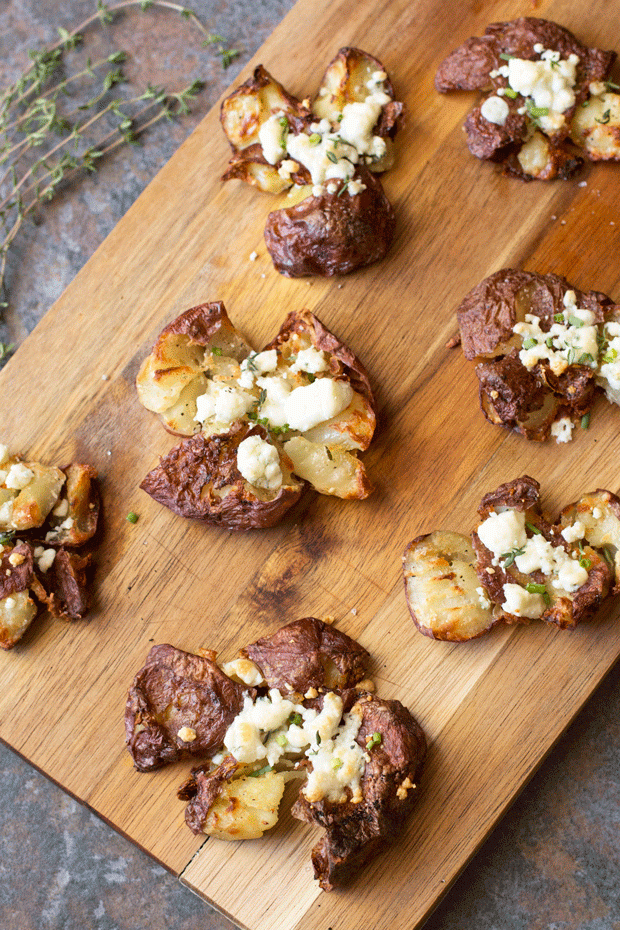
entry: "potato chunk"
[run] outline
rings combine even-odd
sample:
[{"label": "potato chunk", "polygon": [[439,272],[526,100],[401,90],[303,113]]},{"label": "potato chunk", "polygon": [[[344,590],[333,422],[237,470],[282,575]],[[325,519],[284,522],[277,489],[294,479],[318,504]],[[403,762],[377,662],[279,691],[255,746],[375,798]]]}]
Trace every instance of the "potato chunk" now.
[{"label": "potato chunk", "polygon": [[577,108],[571,124],[571,134],[574,141],[584,148],[591,161],[620,160],[620,95],[616,93],[606,93],[600,96],[591,97],[583,106]]},{"label": "potato chunk", "polygon": [[476,556],[470,541],[464,536],[451,532],[437,531],[416,539],[406,548],[403,561],[406,596],[411,616],[420,632],[434,639],[461,642],[477,637],[488,631],[497,621],[494,617],[491,603],[476,574],[475,565]]}]

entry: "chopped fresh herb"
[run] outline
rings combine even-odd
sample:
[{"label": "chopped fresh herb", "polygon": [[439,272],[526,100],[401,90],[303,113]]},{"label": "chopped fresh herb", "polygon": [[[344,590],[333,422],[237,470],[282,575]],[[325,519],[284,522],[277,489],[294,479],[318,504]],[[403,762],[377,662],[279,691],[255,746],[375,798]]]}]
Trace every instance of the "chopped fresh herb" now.
[{"label": "chopped fresh herb", "polygon": [[534,583],[530,583],[525,586],[528,593],[535,594],[544,594],[547,592],[546,585],[542,584]]},{"label": "chopped fresh herb", "polygon": [[563,323],[564,321],[564,314],[562,312],[554,314],[554,321],[558,323]]},{"label": "chopped fresh herb", "polygon": [[590,569],[591,565],[591,560],[588,559],[584,557],[579,560],[579,565],[583,568],[587,570]]},{"label": "chopped fresh herb", "polygon": [[590,413],[587,413],[582,416],[581,421],[581,428],[585,430],[589,428],[590,422]]},{"label": "chopped fresh herb", "polygon": [[545,342],[546,346],[551,349],[552,347],[553,349],[553,337],[548,337]]},{"label": "chopped fresh herb", "polygon": [[601,119],[595,118],[595,122],[600,124],[605,125],[609,124],[610,120],[610,109],[605,110]]},{"label": "chopped fresh herb", "polygon": [[276,736],[275,740],[278,745],[282,747],[285,747],[288,743],[287,737],[283,734],[280,734]]},{"label": "chopped fresh herb", "polygon": [[316,375],[310,372],[306,372],[306,375],[310,383],[314,383],[316,379]]},{"label": "chopped fresh herb", "polygon": [[526,522],[525,525],[533,534],[537,535],[541,535],[541,530],[539,529],[534,525],[532,523]]},{"label": "chopped fresh herb", "polygon": [[281,117],[278,121],[280,126],[282,127],[282,132],[280,140],[280,144],[283,149],[286,149],[287,138],[289,130],[289,125],[287,117]]},{"label": "chopped fresh herb", "polygon": [[334,770],[338,770],[343,767],[343,763],[341,759],[337,757],[335,757],[332,761],[332,767]]},{"label": "chopped fresh herb", "polygon": [[605,86],[607,90],[620,90],[620,85],[616,84],[611,81],[605,81]]},{"label": "chopped fresh herb", "polygon": [[537,345],[537,341],[532,338],[528,338],[530,339],[526,339],[523,343],[523,349],[527,350],[532,348],[536,346]]},{"label": "chopped fresh herb", "polygon": [[211,349],[211,353],[216,356],[222,356],[222,350],[221,348],[216,346],[212,346]]},{"label": "chopped fresh herb", "polygon": [[334,152],[328,151],[327,153],[326,151],[326,156],[331,162],[335,164],[338,162],[338,158]]},{"label": "chopped fresh herb", "polygon": [[569,348],[567,355],[567,360],[569,365],[573,364],[573,363],[575,359],[575,352],[573,348]]},{"label": "chopped fresh herb", "polygon": [[618,358],[618,352],[616,349],[612,349],[607,353],[606,353],[602,360],[604,364],[610,364]]},{"label": "chopped fresh herb", "polygon": [[535,120],[541,117],[545,116],[549,114],[549,107],[537,107],[528,100],[526,103],[526,107],[529,115]]},{"label": "chopped fresh herb", "polygon": [[318,133],[314,133],[310,135],[309,139],[309,143],[312,145],[318,145],[321,141],[321,135]]},{"label": "chopped fresh herb", "polygon": [[511,98],[509,99],[514,99],[518,96],[518,92],[513,89],[510,87],[506,87],[504,90],[504,96]]},{"label": "chopped fresh herb", "polygon": [[0,534],[0,545],[4,546],[10,544],[13,539],[15,535],[15,531],[7,531]]},{"label": "chopped fresh herb", "polygon": [[574,315],[570,315],[568,318],[569,325],[579,328],[584,327],[584,321],[580,318]]},{"label": "chopped fresh herb", "polygon": [[344,114],[342,113],[340,113],[336,118],[337,122],[341,122],[343,119]]},{"label": "chopped fresh herb", "polygon": [[330,449],[327,446],[325,447],[327,456],[330,461],[333,461],[333,456]]},{"label": "chopped fresh herb", "polygon": [[603,547],[601,551],[605,560],[611,569],[614,570],[614,561],[612,555],[607,547]]},{"label": "chopped fresh herb", "polygon": [[380,745],[382,741],[382,735],[378,732],[374,732],[371,736],[367,738],[366,744],[366,748],[369,750],[373,748],[377,745]]},{"label": "chopped fresh herb", "polygon": [[349,179],[347,178],[344,182],[341,188],[338,192],[337,196],[340,197],[346,192],[348,187]]},{"label": "chopped fresh herb", "polygon": [[273,766],[267,765],[263,767],[250,773],[249,772],[249,777],[258,777],[269,772],[273,771]]},{"label": "chopped fresh herb", "polygon": [[511,55],[512,54],[502,52],[501,54],[500,52],[499,58],[505,61],[509,61],[513,59],[515,56]]},{"label": "chopped fresh herb", "polygon": [[258,406],[261,407],[265,401],[267,396],[267,392],[264,388],[260,390],[258,401]]},{"label": "chopped fresh herb", "polygon": [[287,723],[290,725],[294,725],[299,726],[303,723],[303,719],[301,714],[297,712],[292,712],[289,717]]},{"label": "chopped fresh herb", "polygon": [[133,524],[137,523],[139,518],[137,514],[135,512],[131,511],[127,516],[127,521]]},{"label": "chopped fresh herb", "polygon": [[577,360],[579,365],[585,365],[590,364],[594,362],[593,356],[589,353],[582,353]]},{"label": "chopped fresh herb", "polygon": [[319,745],[321,744],[321,736],[319,732],[317,732],[316,735],[316,744]]},{"label": "chopped fresh herb", "polygon": [[503,567],[506,568],[510,567],[514,562],[517,557],[523,555],[525,550],[525,546],[520,548],[516,548],[511,551],[504,554],[500,556],[500,561],[503,563]]}]

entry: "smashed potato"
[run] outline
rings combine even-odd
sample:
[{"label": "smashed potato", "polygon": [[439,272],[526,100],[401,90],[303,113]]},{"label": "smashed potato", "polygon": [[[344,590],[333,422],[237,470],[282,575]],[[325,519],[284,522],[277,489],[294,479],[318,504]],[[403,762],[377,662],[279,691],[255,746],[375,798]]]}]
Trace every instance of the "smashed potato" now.
[{"label": "smashed potato", "polygon": [[544,441],[552,434],[558,442],[570,441],[573,427],[589,413],[597,396],[604,391],[611,402],[620,402],[620,312],[607,295],[593,291],[585,292],[573,287],[561,276],[503,269],[481,282],[462,301],[457,312],[462,347],[465,357],[476,362],[481,408],[486,419],[535,441]]},{"label": "smashed potato", "polygon": [[277,271],[288,277],[345,274],[385,257],[394,235],[395,216],[377,175],[393,165],[393,141],[402,117],[403,105],[394,99],[394,90],[380,61],[356,48],[342,48],[328,67],[315,100],[300,101],[288,93],[260,64],[249,79],[222,102],[220,122],[234,152],[222,180],[239,179],[272,194],[292,191],[290,204],[268,215],[265,231],[265,244]]},{"label": "smashed potato", "polygon": [[472,37],[448,56],[439,66],[435,79],[435,88],[442,93],[458,90],[481,91],[485,98],[469,115],[465,124],[468,147],[474,156],[503,164],[505,173],[527,180],[567,179],[578,173],[586,160],[620,160],[620,95],[610,92],[615,85],[608,81],[617,53],[584,46],[571,32],[555,23],[543,19],[524,17],[517,20],[490,24],[482,37]]},{"label": "smashed potato", "polygon": [[153,498],[180,515],[239,530],[274,526],[299,499],[306,482],[321,493],[349,499],[364,499],[374,490],[357,455],[369,446],[376,424],[374,401],[367,374],[356,356],[308,311],[290,312],[275,339],[259,352],[253,352],[232,325],[221,302],[192,307],[163,330],[151,354],[144,360],[137,378],[138,397],[144,406],[160,415],[166,429],[188,437],[176,447],[146,476],[141,486]]},{"label": "smashed potato", "polygon": [[240,650],[239,658],[218,668],[213,651],[197,657],[168,646],[155,646],[129,692],[125,717],[127,746],[139,771],[147,771],[189,754],[205,757],[178,790],[178,797],[187,803],[185,820],[192,831],[227,840],[256,839],[275,825],[286,783],[293,779],[304,780],[292,812],[297,819],[324,827],[325,835],[311,851],[315,875],[324,891],[342,885],[399,833],[414,804],[426,750],[424,734],[408,710],[399,701],[383,701],[368,692],[374,686],[364,678],[371,657],[361,645],[323,621],[310,617],[296,621]]},{"label": "smashed potato", "polygon": [[6,446],[0,444],[0,556],[2,560],[2,576],[0,580],[0,648],[11,649],[23,636],[43,605],[55,617],[67,620],[81,619],[88,611],[88,569],[91,563],[91,553],[77,551],[95,535],[99,512],[99,496],[96,484],[97,472],[88,465],[72,464],[63,469],[31,461],[23,461],[19,456],[11,455]]},{"label": "smashed potato", "polygon": [[527,475],[500,486],[484,497],[479,508],[480,523],[472,536],[473,548],[466,538],[457,534],[439,531],[416,539],[408,546],[403,560],[406,598],[414,622],[421,632],[434,639],[462,642],[480,636],[497,623],[526,623],[533,619],[541,619],[562,629],[570,629],[592,616],[609,593],[619,593],[618,580],[620,533],[620,500],[608,491],[599,490],[564,509],[556,524],[541,510],[539,483]]}]

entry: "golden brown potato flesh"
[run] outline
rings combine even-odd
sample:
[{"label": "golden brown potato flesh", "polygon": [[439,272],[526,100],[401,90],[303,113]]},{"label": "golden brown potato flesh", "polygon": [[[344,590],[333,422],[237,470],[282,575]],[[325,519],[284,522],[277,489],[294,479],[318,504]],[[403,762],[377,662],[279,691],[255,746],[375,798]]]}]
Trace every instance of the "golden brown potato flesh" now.
[{"label": "golden brown potato flesh", "polygon": [[38,612],[38,606],[29,596],[27,591],[20,591],[0,600],[0,648],[11,649],[22,637]]},{"label": "golden brown potato flesh", "polygon": [[608,92],[598,96],[591,97],[584,105],[577,107],[571,125],[571,134],[574,142],[584,148],[589,159],[593,161],[611,160],[615,161],[620,160],[620,94]]},{"label": "golden brown potato flesh", "polygon": [[475,570],[476,555],[469,539],[459,534],[443,531],[438,531],[416,538],[406,549],[403,561],[406,598],[411,615],[419,631],[432,639],[461,642],[478,637],[489,630],[496,622],[487,593],[482,587]]},{"label": "golden brown potato flesh", "polygon": [[311,442],[302,436],[298,436],[284,443],[284,450],[292,463],[292,469],[296,475],[311,484],[314,489],[320,493],[347,499],[364,499],[372,493],[373,487],[366,474],[363,464],[352,454],[344,451],[339,447],[323,445]]},{"label": "golden brown potato flesh", "polygon": [[281,114],[292,120],[299,119],[303,120],[309,116],[309,110],[296,98],[287,92],[283,87],[263,66],[259,65],[248,80],[222,102],[220,117],[222,127],[234,151],[241,151],[259,142],[259,129],[272,115]]},{"label": "golden brown potato flesh", "polygon": [[614,594],[620,593],[620,498],[607,490],[599,489],[586,495],[564,509],[560,515],[560,524],[563,528],[580,523],[583,529],[583,538],[603,556],[614,572]]},{"label": "golden brown potato flesh", "polygon": [[226,840],[241,840],[258,838],[277,823],[279,806],[285,787],[284,774],[272,771],[255,777],[242,776],[222,785],[221,790],[208,812],[203,825],[203,832],[207,835]]},{"label": "golden brown potato flesh", "polygon": [[0,533],[14,530],[19,532],[42,526],[58,499],[65,479],[64,473],[58,468],[31,461],[23,461],[17,456],[9,456],[0,466]]}]

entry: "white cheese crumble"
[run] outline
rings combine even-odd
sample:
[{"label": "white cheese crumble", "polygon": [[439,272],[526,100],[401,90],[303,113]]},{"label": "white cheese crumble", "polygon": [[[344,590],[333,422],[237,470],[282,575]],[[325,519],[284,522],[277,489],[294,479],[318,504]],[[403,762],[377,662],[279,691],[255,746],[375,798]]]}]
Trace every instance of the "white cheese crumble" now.
[{"label": "white cheese crumble", "polygon": [[585,527],[581,521],[577,520],[574,524],[566,526],[561,532],[561,534],[565,541],[570,543],[584,538],[585,534]]},{"label": "white cheese crumble", "polygon": [[556,439],[556,443],[567,443],[572,440],[572,434],[574,426],[573,421],[568,417],[563,417],[555,421],[551,426],[551,436]]},{"label": "white cheese crumble", "polygon": [[13,513],[13,509],[14,505],[12,500],[9,500],[0,505],[0,524],[7,526],[12,523]]},{"label": "white cheese crumble", "polygon": [[34,477],[34,472],[30,469],[21,463],[16,463],[11,466],[5,479],[5,486],[10,489],[19,490],[23,490],[31,482]]},{"label": "white cheese crumble", "polygon": [[9,596],[5,598],[3,603],[6,610],[11,610],[15,607],[17,602],[16,602],[15,598]]},{"label": "white cheese crumble", "polygon": [[564,297],[564,310],[556,315],[550,329],[546,332],[541,329],[539,317],[533,314],[525,314],[525,321],[516,323],[512,331],[523,338],[519,359],[529,371],[542,360],[548,362],[552,372],[556,375],[560,375],[573,363],[596,369],[599,352],[598,331],[593,313],[576,305],[574,291],[568,291]]},{"label": "white cheese crumble", "polygon": [[237,466],[240,473],[251,485],[274,491],[281,487],[283,478],[277,449],[258,435],[246,437],[239,445],[237,451]]},{"label": "white cheese crumble", "polygon": [[254,406],[255,398],[250,394],[237,388],[210,381],[204,394],[197,397],[196,402],[197,410],[193,420],[202,423],[208,420],[213,420],[228,425],[245,415]]},{"label": "white cheese crumble", "polygon": [[527,544],[527,536],[525,528],[525,514],[520,511],[509,509],[498,513],[491,513],[487,519],[477,528],[477,535],[484,546],[492,552],[494,556],[498,557],[515,549],[519,549]]},{"label": "white cheese crumble", "polygon": [[491,603],[488,598],[486,590],[481,586],[476,588],[476,592],[478,596],[479,606],[484,610],[491,608]]},{"label": "white cheese crumble", "polygon": [[57,517],[63,517],[67,516],[69,509],[69,503],[67,498],[63,498],[53,509],[52,514]]},{"label": "white cheese crumble", "polygon": [[258,257],[258,253],[256,251],[252,251],[249,256],[249,261],[254,262],[252,261],[256,261]]},{"label": "white cheese crumble", "polygon": [[603,388],[610,402],[620,403],[620,322],[610,321],[604,325],[603,330],[605,341],[601,356],[599,372],[596,379],[598,384]]},{"label": "white cheese crumble", "polygon": [[535,594],[527,592],[524,588],[517,584],[504,584],[503,590],[504,594],[504,602],[503,607],[506,612],[515,616],[524,618],[533,619],[539,618],[543,614],[545,607],[545,603],[541,594]]},{"label": "white cheese crumble", "polygon": [[495,95],[486,99],[482,105],[481,110],[481,115],[489,122],[500,126],[504,126],[507,120],[509,113],[509,107],[505,100],[500,97]]},{"label": "white cheese crumble", "polygon": [[309,801],[317,801],[324,797],[335,802],[346,801],[345,788],[350,788],[353,803],[362,800],[360,782],[365,762],[363,749],[355,742],[362,721],[362,710],[358,706],[342,718],[343,701],[341,697],[333,692],[325,693],[321,712],[285,699],[276,689],[271,689],[267,697],[258,697],[254,703],[248,695],[241,711],[230,725],[224,738],[224,745],[238,761],[248,764],[265,759],[269,765],[274,765],[286,754],[304,754],[312,761],[312,771],[302,792]]},{"label": "white cheese crumble", "polygon": [[258,378],[257,384],[267,392],[260,411],[274,427],[282,427],[286,425],[292,430],[304,432],[337,415],[347,408],[353,399],[353,390],[348,382],[334,380],[330,378],[321,378],[308,385],[303,385],[292,390],[287,382],[277,377]]},{"label": "white cheese crumble", "polygon": [[530,574],[536,571],[541,571],[546,575],[558,576],[551,581],[553,587],[564,590],[571,593],[577,590],[588,578],[588,572],[560,546],[555,547],[541,535],[533,535],[527,542],[523,554],[516,556],[515,561],[516,568],[524,574]]},{"label": "white cheese crumble", "polygon": [[316,374],[328,370],[328,363],[324,352],[313,347],[300,350],[297,354],[295,361],[289,370],[295,372],[302,371],[308,373]]},{"label": "white cheese crumble", "polygon": [[285,153],[285,148],[284,144],[286,133],[286,126],[283,121],[286,119],[282,111],[269,117],[261,126],[258,134],[265,158],[269,164],[275,165]]},{"label": "white cheese crumble", "polygon": [[[52,548],[44,549],[38,546],[34,553],[37,558],[37,562],[39,569],[42,573],[46,573],[51,568],[56,556],[56,550]],[[40,553],[37,557],[37,551],[41,549]]]},{"label": "white cheese crumble", "polygon": [[553,133],[562,128],[565,122],[564,113],[575,104],[576,69],[580,59],[574,54],[569,55],[568,59],[561,59],[559,51],[540,49],[540,60],[512,58],[498,70],[507,77],[510,87],[515,91],[531,101],[529,110],[544,132]]}]

